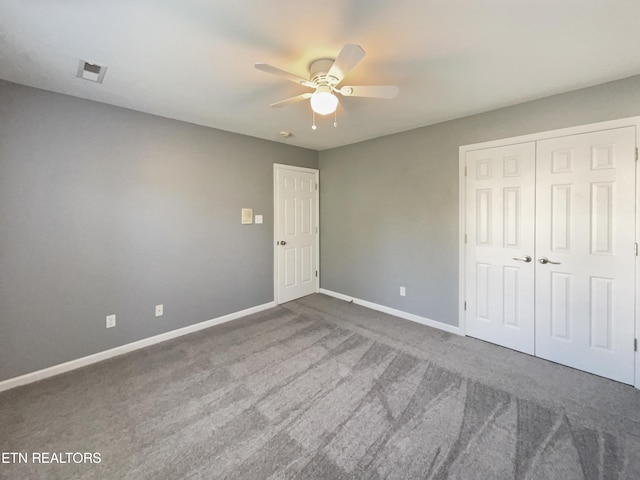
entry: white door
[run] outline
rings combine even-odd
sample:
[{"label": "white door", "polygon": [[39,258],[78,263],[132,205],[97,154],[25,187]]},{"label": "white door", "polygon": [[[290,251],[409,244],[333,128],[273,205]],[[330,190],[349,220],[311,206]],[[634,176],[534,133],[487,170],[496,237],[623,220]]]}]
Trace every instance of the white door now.
[{"label": "white door", "polygon": [[535,142],[514,145],[468,152],[466,158],[467,174],[466,203],[466,331],[468,335],[530,354],[534,354],[534,246]]},{"label": "white door", "polygon": [[308,169],[275,165],[276,223],[275,228],[276,242],[276,303],[284,303],[317,292],[317,171]]},{"label": "white door", "polygon": [[557,138],[538,142],[536,192],[536,355],[566,365],[630,384],[634,382],[634,319],[635,287],[634,276],[635,254],[635,127],[628,127],[598,132]]}]

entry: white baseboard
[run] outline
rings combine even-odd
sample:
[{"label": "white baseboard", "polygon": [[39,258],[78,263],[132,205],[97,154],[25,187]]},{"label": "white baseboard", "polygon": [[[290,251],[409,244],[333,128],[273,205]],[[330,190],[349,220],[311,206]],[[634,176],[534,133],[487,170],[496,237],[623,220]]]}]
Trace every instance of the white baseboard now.
[{"label": "white baseboard", "polygon": [[276,302],[270,302],[192,325],[167,332],[87,356],[16,377],[0,381],[0,392],[47,378],[92,364],[127,353],[208,328],[253,314],[276,306]]},{"label": "white baseboard", "polygon": [[352,297],[346,295],[321,288],[318,293],[320,293],[350,302],[378,311],[417,323],[459,335],[463,335],[461,329],[458,327],[450,325],[434,320],[392,308],[377,304],[364,300]]}]

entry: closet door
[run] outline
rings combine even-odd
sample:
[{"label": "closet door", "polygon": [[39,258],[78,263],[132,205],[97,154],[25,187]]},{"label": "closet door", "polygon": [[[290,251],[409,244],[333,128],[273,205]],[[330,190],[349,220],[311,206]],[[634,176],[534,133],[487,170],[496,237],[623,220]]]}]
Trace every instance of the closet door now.
[{"label": "closet door", "polygon": [[635,127],[628,127],[537,142],[536,209],[535,352],[537,356],[626,383],[633,383],[634,365],[633,340],[634,336],[635,192]]},{"label": "closet door", "polygon": [[467,177],[466,186],[466,230],[467,234],[466,253],[466,333],[471,336],[530,354],[534,352],[534,220],[535,142],[467,152],[466,157]]}]

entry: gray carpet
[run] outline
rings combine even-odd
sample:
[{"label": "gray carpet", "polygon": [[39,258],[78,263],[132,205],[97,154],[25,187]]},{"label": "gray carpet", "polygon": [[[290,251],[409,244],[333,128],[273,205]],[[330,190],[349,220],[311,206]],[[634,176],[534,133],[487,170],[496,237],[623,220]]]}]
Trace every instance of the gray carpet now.
[{"label": "gray carpet", "polygon": [[34,384],[0,394],[0,452],[100,452],[100,464],[32,464],[0,464],[0,478],[13,479],[286,479],[564,479],[640,479],[640,392],[627,386],[471,339],[455,336],[321,295],[313,295],[258,314]]}]

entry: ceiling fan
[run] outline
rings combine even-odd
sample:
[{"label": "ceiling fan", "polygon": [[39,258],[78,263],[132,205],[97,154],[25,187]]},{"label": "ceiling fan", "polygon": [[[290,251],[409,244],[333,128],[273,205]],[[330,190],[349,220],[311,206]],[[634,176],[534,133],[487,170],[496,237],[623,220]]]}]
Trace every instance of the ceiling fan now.
[{"label": "ceiling fan", "polygon": [[269,106],[276,108],[282,107],[290,104],[309,99],[313,112],[323,115],[334,113],[337,108],[339,101],[336,93],[344,96],[378,98],[387,99],[393,98],[400,92],[397,86],[338,86],[344,78],[362,59],[365,55],[365,51],[358,45],[352,44],[346,44],[335,59],[329,58],[320,58],[310,63],[308,80],[265,63],[255,63],[255,68],[268,73],[276,75],[306,87],[313,88],[315,92],[309,92],[273,103]]}]

